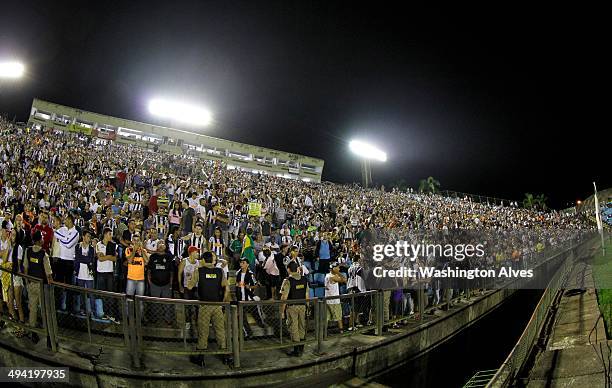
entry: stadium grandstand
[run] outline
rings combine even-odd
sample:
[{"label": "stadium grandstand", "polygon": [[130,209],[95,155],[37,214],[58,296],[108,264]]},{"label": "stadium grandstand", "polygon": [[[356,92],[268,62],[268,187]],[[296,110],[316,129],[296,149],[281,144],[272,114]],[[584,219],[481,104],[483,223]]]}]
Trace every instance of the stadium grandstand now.
[{"label": "stadium grandstand", "polygon": [[156,149],[175,154],[188,154],[204,159],[222,161],[230,169],[238,169],[256,173],[272,174],[281,177],[306,181],[321,182],[324,160],[305,156],[236,142],[212,137],[193,132],[150,124],[98,114],[37,99],[33,99],[28,125],[39,130],[42,127],[82,134],[96,138],[96,142],[103,144],[110,140],[123,144],[131,144],[142,147]]},{"label": "stadium grandstand", "polygon": [[[224,168],[235,161],[234,149],[249,157],[264,156],[277,162],[290,159],[289,154],[188,133],[89,113],[35,100],[27,128],[0,120],[0,246],[3,295],[0,325],[9,327],[11,339],[37,344],[41,336],[46,339],[49,352],[68,347],[80,353],[82,346],[119,349],[113,357],[130,357],[137,366],[143,353],[182,357],[181,368],[189,355],[193,364],[204,365],[202,356],[220,355],[225,364],[241,367],[238,356],[289,348],[292,357],[310,354],[322,348],[324,339],[399,328],[422,320],[425,312],[468,296],[480,287],[446,287],[432,278],[420,279],[416,290],[401,282],[383,288],[364,273],[366,252],[361,246],[375,230],[403,233],[458,230],[485,231],[519,231],[527,234],[490,245],[493,250],[477,264],[484,268],[525,268],[544,262],[546,251],[568,249],[580,231],[594,230],[592,221],[580,214],[538,210],[455,197],[318,182],[320,175],[308,181],[244,168]],[[223,145],[224,157],[210,158],[211,145]],[[216,344],[208,348],[209,322],[212,318]],[[287,333],[283,317],[287,303],[302,305],[286,307],[291,318]],[[307,161],[314,166],[315,160],[295,155],[293,160]],[[212,289],[205,288],[211,278],[220,279]],[[198,141],[200,150],[184,148]],[[219,363],[215,371],[230,370]],[[304,322],[297,323],[302,310]],[[413,265],[426,262],[426,256]]]},{"label": "stadium grandstand", "polygon": [[[597,191],[597,198],[599,203],[601,219],[606,228],[612,228],[612,188]],[[579,204],[576,208],[577,212],[585,215],[595,223],[594,210],[595,212],[595,196],[591,195]]]}]

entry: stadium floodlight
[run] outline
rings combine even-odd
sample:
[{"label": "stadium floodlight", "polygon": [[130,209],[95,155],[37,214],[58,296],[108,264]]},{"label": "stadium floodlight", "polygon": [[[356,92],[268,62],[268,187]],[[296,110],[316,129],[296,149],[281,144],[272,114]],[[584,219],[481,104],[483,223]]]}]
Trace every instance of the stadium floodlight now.
[{"label": "stadium floodlight", "polygon": [[212,114],[207,109],[193,105],[180,102],[157,98],[150,101],[148,107],[151,113],[157,116],[167,118],[192,125],[201,126],[207,126],[211,124],[212,120]]},{"label": "stadium floodlight", "polygon": [[22,77],[25,71],[25,67],[22,63],[14,61],[7,62],[0,62],[0,78],[12,78],[14,79]]},{"label": "stadium floodlight", "polygon": [[381,162],[386,162],[387,158],[387,154],[376,147],[370,144],[357,140],[353,140],[349,142],[349,147],[351,151],[362,158],[380,161]]},{"label": "stadium floodlight", "polygon": [[353,140],[349,142],[349,147],[352,152],[361,158],[361,163],[362,181],[364,188],[369,187],[372,182],[371,169],[370,163],[373,159],[374,161],[387,162],[387,154],[373,145],[357,140]]}]

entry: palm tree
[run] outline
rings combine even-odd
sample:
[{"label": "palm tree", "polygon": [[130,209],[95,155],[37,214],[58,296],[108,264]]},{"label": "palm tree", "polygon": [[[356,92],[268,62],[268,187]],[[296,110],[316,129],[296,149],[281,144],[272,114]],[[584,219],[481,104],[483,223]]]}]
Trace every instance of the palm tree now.
[{"label": "palm tree", "polygon": [[419,192],[424,193],[435,193],[439,191],[440,183],[439,181],[430,176],[426,179],[424,179],[420,180],[419,185]]},{"label": "palm tree", "polygon": [[548,199],[544,194],[540,194],[535,198],[535,202],[538,207],[542,210],[545,211],[547,208],[546,202]]},{"label": "palm tree", "polygon": [[534,194],[528,193],[525,194],[525,198],[523,201],[523,206],[530,209],[533,208],[536,204],[536,200],[533,195]]}]

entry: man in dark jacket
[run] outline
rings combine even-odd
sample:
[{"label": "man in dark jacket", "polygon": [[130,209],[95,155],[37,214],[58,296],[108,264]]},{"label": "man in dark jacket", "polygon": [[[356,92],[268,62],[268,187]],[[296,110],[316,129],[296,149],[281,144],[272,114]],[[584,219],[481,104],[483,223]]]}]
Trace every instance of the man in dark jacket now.
[{"label": "man in dark jacket", "polygon": [[[247,259],[243,257],[240,260],[240,269],[236,271],[236,299],[239,301],[251,301],[256,300],[254,291],[258,286],[258,284],[254,274],[249,268],[249,264]],[[243,308],[244,315],[243,324],[244,337],[252,336],[252,330],[248,321],[248,313],[252,314],[253,318],[257,321],[259,325],[263,327],[263,320],[261,306],[245,305]]]},{"label": "man in dark jacket", "polygon": [[[75,251],[74,269],[76,276],[77,286],[92,289],[94,288],[94,266],[95,250],[91,243],[91,238],[92,232],[86,228],[83,232],[83,239],[81,243],[76,246]],[[95,310],[94,299],[89,295],[85,312],[88,314]],[[86,315],[81,310],[81,293],[77,297],[75,310],[82,315]]]},{"label": "man in dark jacket", "polygon": [[283,279],[287,278],[289,274],[288,273],[284,260],[287,255],[288,255],[289,249],[289,245],[284,244],[280,246],[280,251],[275,254],[275,260],[277,267],[279,271],[279,279]]}]

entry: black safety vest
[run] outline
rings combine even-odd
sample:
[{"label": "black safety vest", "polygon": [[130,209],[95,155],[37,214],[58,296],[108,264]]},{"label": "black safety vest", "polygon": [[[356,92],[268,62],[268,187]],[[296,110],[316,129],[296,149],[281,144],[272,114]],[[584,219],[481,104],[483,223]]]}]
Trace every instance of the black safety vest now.
[{"label": "black safety vest", "polygon": [[219,302],[223,301],[224,294],[224,290],[222,286],[222,283],[224,276],[222,268],[211,268],[203,266],[198,269],[199,273],[198,292],[200,301]]},{"label": "black safety vest", "polygon": [[28,248],[27,255],[29,263],[28,272],[29,275],[46,281],[46,279],[44,267],[44,263],[43,263],[45,255],[45,251],[41,249],[40,251],[34,252],[32,248]]},{"label": "black safety vest", "polygon": [[288,279],[290,286],[289,294],[288,295],[288,299],[305,299],[306,297],[307,283],[307,279],[303,276],[298,280],[290,276],[286,279]]}]

